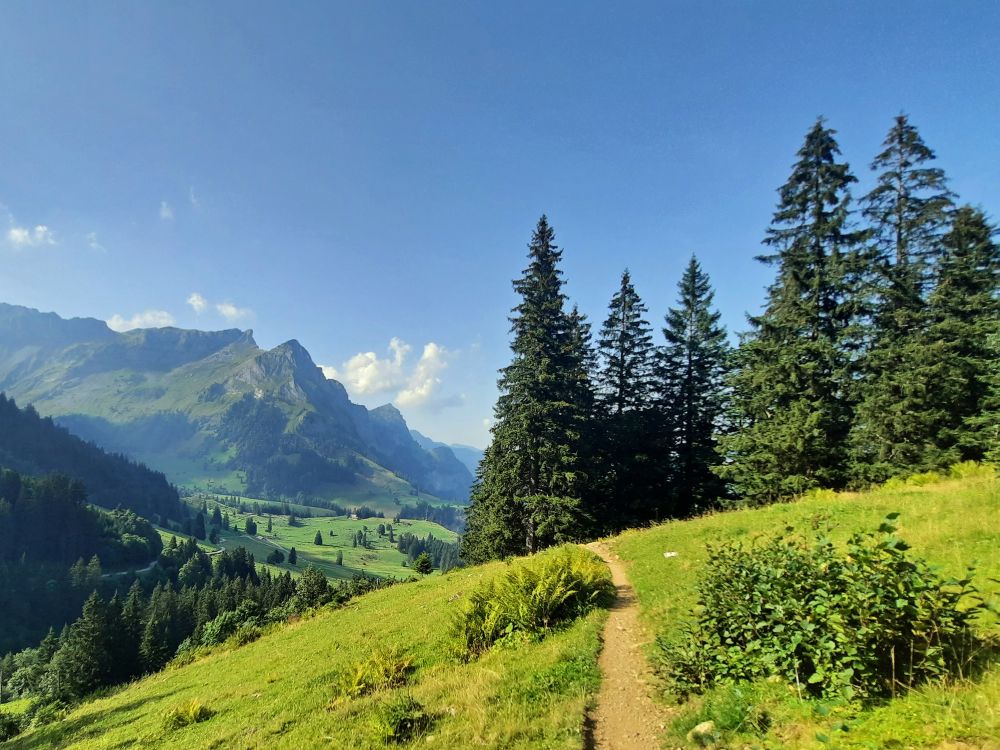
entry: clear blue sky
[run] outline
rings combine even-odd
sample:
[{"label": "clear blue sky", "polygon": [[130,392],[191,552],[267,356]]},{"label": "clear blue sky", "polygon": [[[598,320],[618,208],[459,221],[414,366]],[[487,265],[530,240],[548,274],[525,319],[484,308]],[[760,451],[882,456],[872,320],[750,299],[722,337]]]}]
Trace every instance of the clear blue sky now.
[{"label": "clear blue sky", "polygon": [[538,215],[547,213],[564,248],[569,294],[598,325],[623,267],[628,265],[657,325],[675,297],[675,284],[689,255],[696,252],[713,278],[727,326],[735,331],[759,304],[770,273],[752,260],[803,135],[818,115],[827,116],[865,190],[872,180],[867,167],[897,112],[909,112],[962,199],[1000,213],[1000,3],[992,2],[545,2],[164,3],[10,2],[0,3],[0,300],[128,325],[171,322],[187,328],[251,327],[263,347],[296,337],[365,404],[396,401],[413,426],[440,440],[485,445],[498,368],[506,363],[512,279],[524,268],[526,243]]}]

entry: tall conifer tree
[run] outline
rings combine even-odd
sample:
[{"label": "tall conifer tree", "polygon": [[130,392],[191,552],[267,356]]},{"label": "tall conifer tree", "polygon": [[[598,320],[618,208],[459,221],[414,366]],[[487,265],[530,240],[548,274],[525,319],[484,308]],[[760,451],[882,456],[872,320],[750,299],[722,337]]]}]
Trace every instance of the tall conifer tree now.
[{"label": "tall conifer tree", "polygon": [[935,435],[942,417],[935,402],[934,391],[941,351],[927,337],[931,320],[928,302],[934,268],[943,250],[941,237],[947,225],[952,198],[942,170],[929,165],[936,157],[904,114],[897,117],[871,167],[879,173],[876,187],[863,198],[863,213],[871,225],[871,240],[873,324],[861,366],[860,401],[851,438],[852,474],[859,481],[880,481],[902,471],[937,467],[944,458],[936,446]]},{"label": "tall conifer tree", "polygon": [[596,513],[604,529],[619,528],[657,517],[662,495],[654,443],[656,429],[653,394],[656,370],[656,356],[651,327],[646,318],[647,309],[633,286],[628,269],[622,273],[619,288],[609,303],[609,312],[599,334],[596,378],[598,409],[595,422],[599,427],[599,437],[595,442],[595,455],[601,466]]},{"label": "tall conifer tree", "polygon": [[732,419],[739,430],[719,441],[725,462],[717,468],[737,493],[754,502],[767,502],[820,486],[843,486],[845,471],[844,443],[851,421],[851,358],[848,352],[856,321],[858,302],[858,234],[849,228],[850,185],[856,181],[847,164],[837,161],[840,152],[832,130],[819,121],[810,129],[788,182],[780,190],[780,201],[764,242],[773,252],[758,259],[777,268],[777,278],[768,289],[766,307],[762,315],[750,318],[752,332],[742,340],[737,360],[739,371],[730,381],[733,391]]},{"label": "tall conifer tree", "polygon": [[566,314],[559,250],[546,216],[541,216],[529,245],[529,265],[513,286],[521,299],[511,315],[513,361],[501,371],[498,383],[500,395],[494,411],[493,439],[480,465],[468,513],[468,530],[463,539],[463,558],[473,562],[530,551],[578,535],[582,524],[581,497],[586,480],[580,461],[582,434],[588,414],[581,398],[588,385],[582,375],[584,356],[579,344],[584,338],[580,320]]},{"label": "tall conifer tree", "polygon": [[725,406],[725,381],[730,355],[726,331],[720,323],[720,313],[713,308],[714,293],[708,276],[693,255],[678,286],[678,307],[667,310],[663,332],[666,341],[661,360],[661,396],[665,430],[662,435],[669,442],[662,452],[671,464],[672,515],[683,516],[716,503],[725,493],[724,484],[712,469],[720,463],[716,440]]},{"label": "tall conifer tree", "polygon": [[989,451],[1000,423],[993,398],[992,381],[997,355],[992,339],[1000,332],[1000,248],[994,240],[996,232],[981,211],[965,205],[956,211],[950,230],[942,239],[942,250],[935,269],[935,287],[929,299],[930,324],[928,349],[940,352],[932,390],[941,419],[936,431],[936,446],[942,454],[942,464],[963,460],[982,460]]}]

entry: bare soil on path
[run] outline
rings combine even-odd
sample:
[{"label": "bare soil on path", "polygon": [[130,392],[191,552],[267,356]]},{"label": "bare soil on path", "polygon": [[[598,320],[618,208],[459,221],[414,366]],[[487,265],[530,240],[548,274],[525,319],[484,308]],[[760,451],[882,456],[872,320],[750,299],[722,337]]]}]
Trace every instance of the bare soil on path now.
[{"label": "bare soil on path", "polygon": [[652,699],[654,679],[643,653],[643,646],[649,641],[639,622],[637,598],[620,560],[604,543],[596,542],[586,546],[604,560],[610,568],[617,593],[605,627],[599,663],[603,678],[596,707],[589,718],[592,732],[587,745],[588,750],[654,750],[660,747],[660,737],[665,725],[665,709]]}]

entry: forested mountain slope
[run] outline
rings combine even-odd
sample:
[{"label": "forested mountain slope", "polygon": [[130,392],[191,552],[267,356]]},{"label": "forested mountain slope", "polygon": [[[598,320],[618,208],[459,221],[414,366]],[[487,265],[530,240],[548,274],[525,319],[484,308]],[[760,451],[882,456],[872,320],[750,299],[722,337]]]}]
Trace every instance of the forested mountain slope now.
[{"label": "forested mountain slope", "polygon": [[110,450],[123,451],[165,471],[174,482],[209,479],[232,490],[259,496],[325,495],[337,488],[376,488],[382,491],[407,492],[411,487],[445,499],[465,501],[473,476],[449,449],[425,451],[412,439],[400,414],[390,405],[371,411],[350,401],[343,385],[327,378],[295,339],[268,350],[259,349],[250,331],[231,330],[208,332],[167,328],[112,332],[103,322],[90,319],[64,320],[53,314],[0,303],[0,389]]}]

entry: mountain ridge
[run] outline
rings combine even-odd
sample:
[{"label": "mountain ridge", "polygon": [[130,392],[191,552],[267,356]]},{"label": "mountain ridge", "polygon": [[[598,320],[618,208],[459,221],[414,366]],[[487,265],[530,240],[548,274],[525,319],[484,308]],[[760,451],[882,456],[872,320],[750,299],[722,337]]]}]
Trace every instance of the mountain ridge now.
[{"label": "mountain ridge", "polygon": [[402,415],[393,406],[370,410],[351,401],[343,384],[326,378],[299,340],[291,339],[271,349],[259,348],[250,330],[203,331],[175,328],[138,329],[118,334],[96,319],[62,317],[0,302],[0,389],[108,449],[127,453],[167,472],[174,481],[205,475],[219,477],[226,487],[264,496],[324,496],[346,487],[369,493],[425,493],[451,501],[465,502],[473,476],[451,451],[425,450],[410,434]]}]

